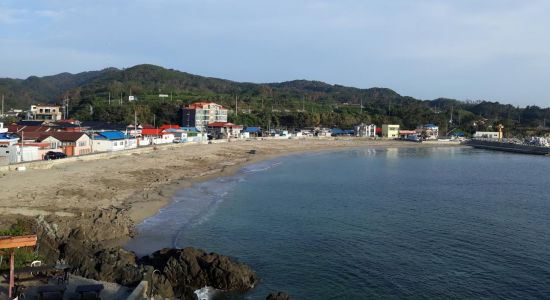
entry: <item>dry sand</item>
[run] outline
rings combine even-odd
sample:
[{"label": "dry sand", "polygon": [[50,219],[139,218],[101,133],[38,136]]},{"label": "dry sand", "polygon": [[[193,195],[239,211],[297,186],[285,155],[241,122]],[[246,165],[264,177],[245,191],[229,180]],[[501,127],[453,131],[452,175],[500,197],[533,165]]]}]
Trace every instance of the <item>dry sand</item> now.
[{"label": "dry sand", "polygon": [[[148,153],[116,156],[108,159],[72,162],[55,165],[51,168],[41,170],[29,169],[23,172],[12,171],[0,175],[0,215],[21,215],[34,216],[52,214],[63,216],[79,216],[80,212],[103,208],[117,207],[127,209],[132,220],[137,223],[152,215],[169,202],[172,194],[179,189],[187,187],[199,180],[207,180],[214,177],[230,175],[246,164],[278,156],[302,152],[329,150],[358,147],[380,148],[385,147],[437,147],[433,144],[427,145],[408,142],[371,140],[349,138],[344,139],[270,140],[254,140],[225,143],[162,147]],[[258,152],[254,155],[247,152],[253,148]]]}]

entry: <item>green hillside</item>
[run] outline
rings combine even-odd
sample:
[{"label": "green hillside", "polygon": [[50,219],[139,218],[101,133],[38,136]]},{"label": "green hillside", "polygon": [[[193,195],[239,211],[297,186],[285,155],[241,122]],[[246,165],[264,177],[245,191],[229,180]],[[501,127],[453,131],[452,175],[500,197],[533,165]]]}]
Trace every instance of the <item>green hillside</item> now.
[{"label": "green hillside", "polygon": [[[74,74],[65,73],[43,77],[30,77],[24,80],[10,79],[0,79],[0,92],[6,95],[6,107],[28,108],[29,104],[39,102],[60,103],[63,98],[70,98],[70,113],[72,117],[84,120],[99,120],[115,122],[132,122],[135,110],[141,123],[177,122],[177,111],[180,106],[194,101],[209,100],[219,103],[233,110],[230,119],[239,124],[290,128],[320,126],[335,126],[349,128],[360,122],[387,123],[399,124],[405,128],[413,128],[426,123],[436,123],[445,133],[457,128],[471,133],[476,130],[489,130],[495,123],[502,123],[509,129],[518,133],[544,131],[545,119],[550,120],[550,109],[533,106],[522,108],[488,101],[464,102],[451,99],[420,100],[400,95],[392,90],[384,88],[361,89],[329,84],[317,81],[296,80],[287,82],[258,84],[237,82],[200,76],[152,65],[140,65],[121,70],[113,68],[97,71]],[[137,102],[127,102],[129,94],[139,98]],[[233,113],[237,102],[238,114]],[[159,97],[160,93],[168,97]]]}]

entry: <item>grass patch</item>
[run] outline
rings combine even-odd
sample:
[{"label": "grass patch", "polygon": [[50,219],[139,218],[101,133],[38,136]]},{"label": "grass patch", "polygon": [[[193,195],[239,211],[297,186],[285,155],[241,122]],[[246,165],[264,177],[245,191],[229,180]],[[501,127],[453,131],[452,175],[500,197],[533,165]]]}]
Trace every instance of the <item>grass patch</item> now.
[{"label": "grass patch", "polygon": [[[36,252],[34,248],[30,247],[24,247],[15,249],[15,269],[20,268],[26,266],[30,266],[31,261],[40,260],[44,259]],[[30,223],[19,220],[9,228],[4,230],[0,230],[0,236],[18,236],[34,234],[34,231]],[[9,269],[10,250],[4,249],[0,251],[0,272],[8,271]]]}]

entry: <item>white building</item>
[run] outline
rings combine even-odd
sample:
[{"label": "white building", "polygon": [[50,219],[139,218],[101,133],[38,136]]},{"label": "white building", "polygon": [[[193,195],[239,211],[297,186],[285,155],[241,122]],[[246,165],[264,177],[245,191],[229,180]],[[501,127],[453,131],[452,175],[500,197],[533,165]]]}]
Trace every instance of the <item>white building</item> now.
[{"label": "white building", "polygon": [[361,137],[376,137],[376,125],[372,124],[369,125],[362,123],[356,126],[355,127],[355,132],[356,136]]},{"label": "white building", "polygon": [[[124,150],[130,147],[127,136],[123,132],[117,131],[108,131],[104,132],[98,132],[94,135],[93,142],[93,152],[106,152],[119,151]],[[133,148],[137,148],[137,141],[132,137],[130,144],[135,145]]]},{"label": "white building", "polygon": [[0,147],[0,163],[4,164],[8,163],[11,164],[29,161],[33,161],[42,159],[39,153],[39,147],[33,146],[26,146],[22,147],[19,145],[12,145],[10,146]]},{"label": "white building", "polygon": [[474,133],[473,137],[476,138],[497,139],[499,138],[499,132],[486,132],[478,131]]},{"label": "white building", "polygon": [[60,106],[52,105],[32,105],[30,111],[30,112],[32,119],[36,120],[51,121],[57,121],[62,119],[62,112],[60,108]]}]

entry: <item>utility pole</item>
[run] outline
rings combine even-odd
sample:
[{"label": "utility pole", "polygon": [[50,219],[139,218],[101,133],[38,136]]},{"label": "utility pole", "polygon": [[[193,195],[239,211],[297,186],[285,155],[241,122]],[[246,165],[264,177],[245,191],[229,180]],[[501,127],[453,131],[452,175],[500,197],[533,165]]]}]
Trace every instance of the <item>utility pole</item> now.
[{"label": "utility pole", "polygon": [[69,98],[66,96],[63,102],[64,102],[65,119],[68,119],[69,117]]},{"label": "utility pole", "polygon": [[238,97],[236,94],[235,99],[235,113],[237,117],[238,115]]},{"label": "utility pole", "polygon": [[302,112],[305,112],[305,96],[303,96],[302,99]]},{"label": "utility pole", "polygon": [[363,112],[363,100],[361,97],[360,102],[360,111],[362,115]]},{"label": "utility pole", "polygon": [[134,108],[134,136],[136,139],[137,141],[137,112]]},{"label": "utility pole", "polygon": [[22,163],[24,159],[23,157],[24,141],[24,132],[25,131],[21,130],[22,135],[21,136],[21,161]]},{"label": "utility pole", "polygon": [[1,114],[0,116],[3,117],[4,117],[4,94],[2,94],[1,110]]},{"label": "utility pole", "polygon": [[111,94],[109,91],[109,96],[108,101],[110,107],[111,104]]}]

